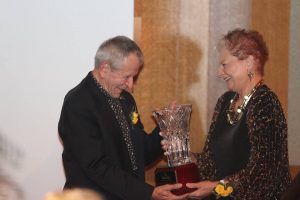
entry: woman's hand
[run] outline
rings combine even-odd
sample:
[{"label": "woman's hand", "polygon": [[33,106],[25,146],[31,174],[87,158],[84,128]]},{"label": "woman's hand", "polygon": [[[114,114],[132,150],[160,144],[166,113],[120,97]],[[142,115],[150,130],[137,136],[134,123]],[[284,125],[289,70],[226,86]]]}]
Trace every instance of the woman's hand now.
[{"label": "woman's hand", "polygon": [[198,165],[198,159],[197,158],[199,153],[191,152],[190,151],[190,156],[192,163],[196,163],[194,164]]},{"label": "woman's hand", "polygon": [[213,189],[218,183],[218,181],[214,182],[210,181],[201,181],[203,182],[192,183],[188,183],[185,185],[189,188],[196,188],[197,190],[189,194],[189,196],[190,198],[201,199],[208,196],[213,193]]}]

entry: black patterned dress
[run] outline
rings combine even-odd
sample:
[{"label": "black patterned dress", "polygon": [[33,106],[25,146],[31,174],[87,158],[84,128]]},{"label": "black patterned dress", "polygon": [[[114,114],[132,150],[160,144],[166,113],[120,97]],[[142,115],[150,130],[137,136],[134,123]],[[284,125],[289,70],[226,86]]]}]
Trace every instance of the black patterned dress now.
[{"label": "black patterned dress", "polygon": [[232,199],[243,200],[274,200],[279,199],[290,183],[291,179],[289,168],[287,144],[287,123],[281,106],[277,96],[265,85],[260,85],[252,96],[247,105],[243,115],[237,124],[231,125],[227,119],[227,113],[231,100],[235,94],[234,92],[227,92],[219,98],[215,108],[211,124],[205,145],[202,153],[196,154],[201,180],[215,180],[226,179],[234,188]]}]

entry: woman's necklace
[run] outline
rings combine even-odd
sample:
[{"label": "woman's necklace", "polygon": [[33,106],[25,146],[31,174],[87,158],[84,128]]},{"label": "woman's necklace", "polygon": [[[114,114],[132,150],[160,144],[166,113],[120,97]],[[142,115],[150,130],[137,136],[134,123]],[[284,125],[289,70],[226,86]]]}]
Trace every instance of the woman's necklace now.
[{"label": "woman's necklace", "polygon": [[245,96],[244,96],[242,104],[238,106],[236,111],[236,113],[234,109],[237,101],[239,97],[239,96],[237,93],[230,101],[230,105],[227,111],[227,118],[228,122],[232,125],[236,124],[241,118],[243,113],[245,110],[247,104],[251,97],[255,92],[260,85],[262,85],[263,81],[264,80],[260,80],[255,86],[250,92],[250,93]]}]

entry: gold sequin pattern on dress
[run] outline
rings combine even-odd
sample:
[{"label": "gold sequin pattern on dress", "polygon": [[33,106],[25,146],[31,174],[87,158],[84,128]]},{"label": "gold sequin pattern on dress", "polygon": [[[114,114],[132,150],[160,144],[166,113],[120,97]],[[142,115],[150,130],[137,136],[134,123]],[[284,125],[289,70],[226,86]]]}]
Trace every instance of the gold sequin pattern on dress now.
[{"label": "gold sequin pattern on dress", "polygon": [[[291,179],[289,171],[287,140],[287,125],[283,110],[276,94],[265,85],[261,85],[253,95],[247,106],[247,110],[245,111],[250,145],[250,156],[247,166],[241,170],[224,178],[233,186],[235,192],[232,199],[237,200],[274,200],[279,199],[290,183]],[[222,106],[227,103],[225,100],[225,94],[219,98],[215,108],[211,124],[204,147],[202,152],[196,155],[201,180],[216,180],[216,166],[211,152],[209,146],[210,138],[214,131],[216,122],[221,112]]]}]

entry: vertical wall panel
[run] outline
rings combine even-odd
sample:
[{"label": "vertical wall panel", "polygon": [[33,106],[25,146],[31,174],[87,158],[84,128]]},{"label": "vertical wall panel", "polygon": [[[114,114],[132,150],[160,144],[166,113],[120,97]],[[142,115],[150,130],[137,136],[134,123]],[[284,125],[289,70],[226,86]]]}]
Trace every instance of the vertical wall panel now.
[{"label": "vertical wall panel", "polygon": [[216,47],[217,43],[222,36],[232,29],[239,28],[249,28],[250,23],[251,19],[251,0],[221,0],[211,0],[210,3],[209,33],[209,50],[208,59],[209,63],[208,72],[208,92],[207,96],[208,102],[208,122],[209,124],[218,97],[227,90],[225,82],[217,77],[217,70],[219,66],[218,61],[218,56],[216,51]]},{"label": "vertical wall panel", "polygon": [[300,0],[292,0],[291,3],[290,25],[289,58],[289,70],[288,75],[289,73],[288,106],[288,113],[289,115],[288,120],[288,124],[289,136],[288,134],[289,142],[289,146],[290,164],[300,166],[300,161],[299,157],[300,153],[300,136],[299,132],[300,128],[299,118],[300,114],[300,108],[299,104],[300,100],[300,66],[300,33],[299,35],[300,27]]},{"label": "vertical wall panel", "polygon": [[285,113],[287,118],[288,98],[288,59],[289,47],[288,49],[289,41],[289,19],[290,1],[284,0],[275,0],[271,1],[263,0],[252,0],[252,28],[259,31],[265,39],[269,48],[269,60],[265,67],[265,81],[278,95],[283,107]]}]

